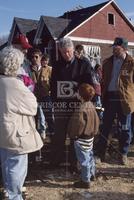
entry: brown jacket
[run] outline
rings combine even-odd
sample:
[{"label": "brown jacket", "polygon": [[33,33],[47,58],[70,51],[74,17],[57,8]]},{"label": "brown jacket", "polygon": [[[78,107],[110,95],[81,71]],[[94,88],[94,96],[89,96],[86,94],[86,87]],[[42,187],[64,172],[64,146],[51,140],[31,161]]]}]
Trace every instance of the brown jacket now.
[{"label": "brown jacket", "polygon": [[34,91],[36,98],[37,96],[38,101],[43,101],[43,98],[49,95],[50,93],[50,81],[51,77],[52,67],[48,66],[47,67],[43,67],[38,71],[32,70],[32,78],[35,83],[35,91]]},{"label": "brown jacket", "polygon": [[[130,56],[127,54],[122,66],[120,72],[118,79],[119,93],[122,105],[122,107],[124,114],[126,114],[134,112],[134,59]],[[113,66],[113,56],[104,61],[102,72],[102,95],[104,104],[105,104],[105,100],[106,94],[111,78]]]},{"label": "brown jacket", "polygon": [[75,139],[80,138],[78,137],[88,136],[88,138],[93,137],[98,133],[99,125],[99,119],[94,106],[89,100],[89,102],[85,102],[81,104],[79,108],[75,110],[71,117],[69,121],[67,132],[69,134],[70,138]]}]

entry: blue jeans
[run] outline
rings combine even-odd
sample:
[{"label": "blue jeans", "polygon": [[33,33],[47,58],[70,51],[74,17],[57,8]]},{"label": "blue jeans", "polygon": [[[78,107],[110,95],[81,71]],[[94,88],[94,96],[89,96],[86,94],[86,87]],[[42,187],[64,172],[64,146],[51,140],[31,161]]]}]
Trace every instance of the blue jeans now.
[{"label": "blue jeans", "polygon": [[[98,107],[102,108],[101,96],[97,95],[95,95],[95,98],[94,96],[93,101],[96,107]],[[99,110],[97,110],[97,114],[98,114],[100,120],[102,120],[103,116],[103,111]]]},{"label": "blue jeans", "polygon": [[90,182],[91,175],[92,176],[96,175],[95,174],[95,163],[93,155],[93,150],[86,151],[82,149],[81,145],[77,142],[77,139],[76,141],[75,139],[74,144],[76,155],[81,167],[81,177],[82,181],[86,182]]},{"label": "blue jeans", "polygon": [[46,127],[45,118],[42,107],[39,103],[38,105],[37,112],[37,120],[36,118],[37,124],[37,129],[40,134],[44,132],[46,132]]},{"label": "blue jeans", "polygon": [[126,155],[127,155],[129,148],[131,140],[132,135],[131,128],[131,113],[126,115],[124,114],[122,109],[120,97],[117,95],[115,95],[111,92],[110,91],[107,95],[107,99],[105,103],[105,107],[103,118],[103,122],[102,131],[99,142],[98,143],[98,155],[102,156],[105,154],[108,140],[109,135],[115,118],[117,117],[119,124],[118,131],[119,149],[119,154]]},{"label": "blue jeans", "polygon": [[27,174],[28,160],[28,155],[26,154],[20,155],[11,153],[9,150],[0,148],[0,154],[2,173],[3,180],[4,184],[4,187],[7,191],[9,196],[9,200],[23,200],[22,193],[22,188]]},{"label": "blue jeans", "polygon": [[50,134],[54,132],[54,121],[53,117],[54,119],[53,112],[53,108],[52,103],[51,96],[48,96],[44,97],[42,104],[43,103],[44,103],[43,110],[45,117],[48,127],[48,131]]}]

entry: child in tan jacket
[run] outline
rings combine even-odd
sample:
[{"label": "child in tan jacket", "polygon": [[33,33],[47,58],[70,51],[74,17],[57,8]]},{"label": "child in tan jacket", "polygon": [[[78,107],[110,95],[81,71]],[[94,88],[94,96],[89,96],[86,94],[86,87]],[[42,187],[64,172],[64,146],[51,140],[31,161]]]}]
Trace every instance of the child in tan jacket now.
[{"label": "child in tan jacket", "polygon": [[70,137],[70,138],[74,139],[74,145],[77,158],[80,164],[81,170],[81,180],[77,182],[74,183],[74,187],[79,188],[89,188],[90,186],[90,181],[91,177],[95,176],[95,164],[93,154],[93,144],[94,136],[98,133],[99,125],[99,119],[95,108],[91,101],[91,100],[95,94],[95,90],[94,89],[91,85],[83,83],[79,86],[78,93],[78,98],[80,99],[81,103],[79,107],[80,108],[76,108],[69,122],[68,127],[68,133]]}]

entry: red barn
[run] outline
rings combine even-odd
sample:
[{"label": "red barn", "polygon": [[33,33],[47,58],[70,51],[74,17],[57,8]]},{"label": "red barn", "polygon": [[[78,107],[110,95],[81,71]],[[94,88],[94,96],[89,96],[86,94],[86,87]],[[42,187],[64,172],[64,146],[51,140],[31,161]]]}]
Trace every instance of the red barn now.
[{"label": "red barn", "polygon": [[128,39],[129,43],[129,53],[134,54],[134,26],[115,2],[116,1],[111,0],[97,5],[69,12],[64,13],[64,15],[57,17],[53,17],[41,16],[41,17],[37,31],[34,41],[35,43],[40,45],[51,54],[51,50],[55,48],[56,55],[57,51],[56,44],[58,39],[62,37],[69,37],[73,40],[75,44],[80,43],[84,45],[87,55],[91,57],[103,60],[104,59],[111,54],[111,50],[110,45],[112,44],[115,37],[124,37]]},{"label": "red barn", "polygon": [[14,36],[18,33],[22,33],[28,36],[29,40],[32,45],[37,46],[43,51],[48,52],[50,55],[52,60],[55,60],[55,58],[58,58],[57,41],[62,37],[69,37],[73,40],[75,45],[79,43],[84,45],[85,51],[88,57],[91,58],[91,56],[95,60],[103,61],[106,57],[110,56],[112,50],[111,45],[115,37],[124,37],[128,40],[129,44],[129,48],[128,50],[130,54],[134,56],[134,27],[130,20],[127,18],[123,12],[118,6],[114,0],[110,0],[96,5],[64,13],[61,17],[55,17],[41,16],[39,22],[35,20],[24,19],[18,18],[14,18],[14,19],[9,39],[9,44],[12,43]]}]

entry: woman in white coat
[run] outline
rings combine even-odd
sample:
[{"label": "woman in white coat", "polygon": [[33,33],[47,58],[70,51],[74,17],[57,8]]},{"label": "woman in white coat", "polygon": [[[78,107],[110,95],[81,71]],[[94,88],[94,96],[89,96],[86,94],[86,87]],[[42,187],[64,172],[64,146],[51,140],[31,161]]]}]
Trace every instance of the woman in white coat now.
[{"label": "woman in white coat", "polygon": [[17,72],[22,63],[23,63],[24,57],[23,53],[21,51],[10,46],[11,47],[5,47],[0,53],[0,155],[2,171],[4,186],[8,193],[9,200],[23,200],[22,193],[22,188],[27,174],[28,160],[28,153],[36,151],[40,149],[43,145],[42,141],[35,127],[34,117],[37,111],[37,105],[36,98],[30,90],[26,87],[22,81],[17,78]]}]

